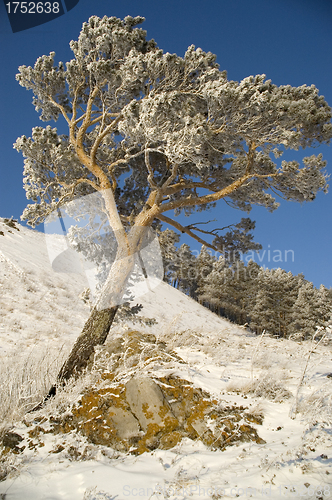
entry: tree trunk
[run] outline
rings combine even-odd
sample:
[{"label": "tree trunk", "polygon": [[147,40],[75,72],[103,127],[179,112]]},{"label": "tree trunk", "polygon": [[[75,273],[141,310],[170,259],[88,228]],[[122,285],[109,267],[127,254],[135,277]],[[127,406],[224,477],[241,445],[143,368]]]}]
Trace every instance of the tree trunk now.
[{"label": "tree trunk", "polygon": [[[147,226],[139,226],[132,229],[128,236],[128,245],[123,247],[119,244],[115,261],[113,263],[106,281],[104,284],[98,300],[74,345],[67,359],[63,365],[58,375],[56,384],[52,386],[47,396],[44,401],[55,395],[56,391],[57,385],[63,385],[72,377],[77,377],[87,365],[90,357],[93,354],[95,346],[104,344],[110,329],[119,306],[122,302],[123,294],[127,283],[135,264],[135,254],[139,260],[139,251]],[[141,262],[143,273],[144,275],[144,263]]]},{"label": "tree trunk", "polygon": [[[80,374],[86,367],[90,357],[97,345],[103,345],[106,339],[110,329],[119,306],[117,305],[110,308],[101,310],[93,309],[89,318],[86,322],[81,333],[77,339],[71,351],[69,356],[63,365],[57,377],[57,385],[62,385],[72,377]],[[51,387],[46,399],[50,398],[56,394],[56,385]]]}]

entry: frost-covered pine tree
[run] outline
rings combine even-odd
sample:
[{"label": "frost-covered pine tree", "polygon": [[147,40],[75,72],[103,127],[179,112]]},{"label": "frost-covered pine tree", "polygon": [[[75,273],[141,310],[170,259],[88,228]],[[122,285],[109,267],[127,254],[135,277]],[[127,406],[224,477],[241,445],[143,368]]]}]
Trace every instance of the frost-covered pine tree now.
[{"label": "frost-covered pine tree", "polygon": [[144,19],[140,17],[120,19],[93,16],[83,26],[78,40],[70,43],[74,58],[68,62],[55,64],[55,52],[40,57],[34,67],[20,66],[17,78],[20,85],[33,92],[33,102],[43,121],[56,121],[61,117],[69,132],[65,136],[50,126],[34,128],[30,138],[23,136],[16,141],[15,148],[25,156],[24,183],[27,196],[32,202],[23,213],[23,219],[33,226],[43,221],[47,215],[69,201],[94,192],[99,192],[104,205],[102,209],[116,238],[116,256],[100,296],[101,308],[94,308],[59,376],[63,381],[84,367],[96,344],[104,343],[121,299],[125,283],[133,268],[135,252],[139,250],[147,230],[157,221],[165,222],[205,244],[195,229],[179,224],[174,218],[180,211],[189,215],[197,209],[208,209],[222,199],[235,208],[249,212],[253,205],[261,205],[272,211],[278,207],[273,194],[298,202],[313,201],[318,191],[326,191],[325,163],[320,154],[304,158],[302,166],[296,161],[278,161],[284,150],[304,148],[329,142],[332,135],[331,110],[314,85],[297,87],[275,85],[263,75],[250,76],[239,82],[228,80],[226,72],[220,70],[214,54],[190,46],[183,57],[161,51],[153,40],[147,40],[145,31],[137,27]]},{"label": "frost-covered pine tree", "polygon": [[257,289],[257,293],[251,304],[250,319],[250,324],[252,329],[259,333],[264,330],[272,334],[277,334],[279,331],[279,323],[276,319],[274,291],[275,287],[273,281],[273,276],[270,270],[262,267],[258,273],[256,283]]},{"label": "frost-covered pine tree", "polygon": [[229,305],[231,318],[236,322],[240,324],[245,324],[248,320],[248,298],[250,291],[250,282],[251,280],[247,269],[242,260],[233,263],[232,267],[233,277],[229,284]]},{"label": "frost-covered pine tree", "polygon": [[196,263],[196,259],[192,252],[188,244],[182,244],[177,250],[175,264],[174,274],[174,278],[176,285],[178,289],[192,297],[194,297],[196,290],[197,286]]},{"label": "frost-covered pine tree", "polygon": [[288,333],[289,325],[292,319],[292,310],[297,297],[299,288],[303,281],[303,275],[293,276],[291,272],[287,272],[280,268],[271,270],[272,282],[271,280],[272,290],[271,288],[274,304],[274,311],[275,333],[276,334],[282,337],[287,337]]},{"label": "frost-covered pine tree", "polygon": [[201,272],[197,273],[198,277],[198,286],[197,290],[198,300],[203,304],[207,306],[214,311],[224,315],[224,302],[227,296],[228,283],[231,278],[232,274],[229,263],[225,258],[220,256],[218,260],[213,260],[212,255],[208,261],[207,259],[208,253],[203,246],[200,256],[199,256],[201,264],[205,264],[197,269],[201,269]]},{"label": "frost-covered pine tree", "polygon": [[293,308],[298,296],[298,292],[304,280],[302,275],[293,276],[291,272],[288,273],[280,268],[271,270],[262,268],[257,276],[256,284],[257,288],[257,295],[249,301],[250,309],[251,326],[257,331],[265,330],[270,333],[282,337],[288,337],[290,329],[289,326],[293,320]]},{"label": "frost-covered pine tree", "polygon": [[301,334],[304,338],[308,338],[314,334],[318,325],[317,322],[317,317],[315,309],[315,290],[311,282],[305,281],[300,288],[293,308],[291,328],[291,332],[297,334]]},{"label": "frost-covered pine tree", "polygon": [[251,259],[246,266],[246,276],[247,282],[246,297],[246,301],[247,315],[249,316],[255,300],[257,292],[257,280],[261,267],[255,261]]},{"label": "frost-covered pine tree", "polygon": [[319,289],[316,289],[316,308],[318,319],[318,326],[326,327],[330,321],[332,314],[332,297],[331,297],[328,289],[324,285],[320,285]]},{"label": "frost-covered pine tree", "polygon": [[272,319],[274,315],[272,298],[271,298],[270,294],[266,293],[266,290],[260,287],[257,291],[255,298],[254,305],[250,312],[250,328],[258,334],[262,333],[265,329],[268,333],[273,333],[274,329],[274,323]]},{"label": "frost-covered pine tree", "polygon": [[164,281],[165,281],[175,287],[176,275],[175,277],[176,271],[177,250],[176,243],[179,243],[180,237],[175,231],[168,229],[164,231],[159,232],[158,239],[160,245],[163,263],[164,273]]},{"label": "frost-covered pine tree", "polygon": [[197,294],[199,302],[206,305],[213,304],[210,300],[212,296],[211,291],[211,287],[214,287],[209,280],[210,280],[214,265],[216,261],[216,257],[212,254],[211,250],[204,245],[202,245],[199,255],[197,257],[195,265],[197,280]]},{"label": "frost-covered pine tree", "polygon": [[292,311],[292,322],[290,326],[290,330],[293,335],[299,335],[306,339],[311,337],[316,331],[318,327],[326,327],[330,320],[332,306],[328,291],[322,284],[319,289],[315,288],[311,282],[305,281],[299,289],[297,298]]}]

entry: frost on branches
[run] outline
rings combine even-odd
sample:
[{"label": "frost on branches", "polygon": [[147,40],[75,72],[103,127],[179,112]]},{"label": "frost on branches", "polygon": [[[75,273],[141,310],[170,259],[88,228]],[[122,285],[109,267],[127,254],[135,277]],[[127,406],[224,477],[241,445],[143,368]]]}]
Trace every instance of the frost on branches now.
[{"label": "frost on branches", "polygon": [[[102,292],[107,297],[99,342],[107,335],[117,304],[111,289],[116,285],[120,292],[134,265],[133,256],[139,249],[147,229],[164,222],[206,244],[199,234],[203,232],[196,226],[183,226],[174,219],[181,211],[188,215],[198,210],[208,209],[222,199],[235,208],[248,212],[253,205],[261,205],[272,211],[278,207],[274,193],[285,199],[301,202],[313,200],[319,191],[327,191],[325,164],[321,154],[306,157],[301,165],[295,161],[279,161],[286,148],[296,150],[329,142],[332,135],[331,110],[315,86],[276,86],[263,75],[251,76],[240,82],[228,81],[226,71],[221,71],[213,54],[190,46],[183,57],[161,51],[153,40],[146,40],[146,32],[137,26],[145,20],[141,17],[119,19],[93,16],[83,26],[78,40],[70,43],[74,58],[66,64],[54,62],[55,53],[40,57],[34,67],[20,66],[17,78],[20,85],[33,92],[33,103],[43,121],[64,119],[68,129],[67,135],[60,135],[51,126],[33,128],[31,139],[21,136],[13,146],[25,156],[24,181],[27,197],[32,201],[21,216],[33,226],[43,221],[47,215],[65,203],[96,191],[102,194],[105,214],[116,237],[116,256]],[[91,331],[99,321],[98,311],[92,311],[95,316],[83,332]]]}]

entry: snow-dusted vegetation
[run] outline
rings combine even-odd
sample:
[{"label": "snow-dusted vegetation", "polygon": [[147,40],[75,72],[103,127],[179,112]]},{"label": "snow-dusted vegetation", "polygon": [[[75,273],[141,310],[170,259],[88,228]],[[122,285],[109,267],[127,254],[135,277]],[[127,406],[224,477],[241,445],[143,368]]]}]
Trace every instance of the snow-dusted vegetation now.
[{"label": "snow-dusted vegetation", "polygon": [[[251,233],[256,224],[247,217],[227,226],[208,230],[202,221],[183,226],[177,217],[207,210],[222,201],[248,214],[255,204],[273,212],[279,205],[275,196],[301,203],[313,201],[319,192],[326,192],[328,179],[322,154],[303,157],[302,162],[278,160],[283,154],[329,143],[332,137],[331,109],[315,86],[275,85],[263,75],[250,76],[239,82],[228,80],[226,71],[221,70],[214,54],[189,46],[183,57],[160,50],[140,27],[143,17],[92,17],[83,25],[77,41],[70,41],[73,59],[55,66],[55,52],[39,57],[33,67],[20,66],[16,78],[21,86],[33,92],[33,103],[43,122],[62,120],[68,135],[50,126],[33,128],[31,137],[19,136],[13,147],[24,156],[23,183],[29,203],[21,217],[32,227],[44,222],[47,236],[23,228],[11,219],[0,220],[1,339],[1,496],[6,499],[65,499],[164,498],[301,497],[321,499],[330,496],[331,450],[331,290],[314,288],[302,275],[294,276],[281,270],[264,270],[252,262],[245,266],[238,256],[260,249]],[[188,246],[175,247],[177,236],[164,223],[204,245],[194,261]],[[207,248],[223,256],[212,258]]]},{"label": "snow-dusted vegetation", "polygon": [[[2,432],[0,492],[5,499],[57,499],[84,500],[119,498],[235,498],[292,498],[297,492],[304,498],[329,498],[332,468],[331,434],[332,412],[331,383],[332,351],[328,329],[320,331],[318,339],[300,341],[255,334],[216,315],[173,287],[162,283],[140,299],[144,307],[139,314],[157,321],[154,325],[115,323],[104,347],[98,349],[84,376],[69,384],[39,410],[28,413],[47,391],[89,313],[89,308],[80,297],[86,285],[82,275],[55,273],[49,263],[44,234],[17,225],[11,227],[2,220],[0,229],[1,259],[1,387],[0,391]],[[165,444],[165,438],[143,442],[147,449],[140,453],[136,444],[122,451],[117,443],[111,446],[98,433],[98,416],[89,406],[91,427],[82,427],[79,418],[88,399],[127,383],[138,373],[155,381],[164,389],[179,381],[178,390],[186,388],[196,394],[191,409],[192,415],[203,401],[211,417],[204,427],[199,419],[194,422],[197,433],[184,436],[183,427],[169,433],[178,442]],[[227,437],[222,441],[214,425]],[[174,393],[168,404],[174,409]],[[120,350],[114,346],[122,342]]]},{"label": "snow-dusted vegetation", "polygon": [[[301,274],[296,276],[280,268],[269,269],[259,266],[249,255],[244,256],[240,253],[224,250],[223,255],[213,253],[204,246],[195,254],[186,243],[177,248],[175,244],[179,242],[179,237],[174,231],[166,230],[160,236],[165,272],[165,279],[168,283],[192,297],[213,311],[240,325],[249,325],[250,329],[259,334],[264,331],[274,336],[301,339],[312,338],[318,327],[323,329],[331,323],[332,299],[332,290],[322,285],[317,289]],[[231,234],[225,235],[230,239]],[[248,264],[244,263],[244,257]]]}]

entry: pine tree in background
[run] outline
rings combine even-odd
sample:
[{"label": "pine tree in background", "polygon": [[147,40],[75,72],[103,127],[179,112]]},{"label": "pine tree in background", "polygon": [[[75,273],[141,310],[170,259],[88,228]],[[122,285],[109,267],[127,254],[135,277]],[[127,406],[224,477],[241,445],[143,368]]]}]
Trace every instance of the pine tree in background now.
[{"label": "pine tree in background", "polygon": [[257,294],[253,299],[251,303],[250,318],[250,326],[256,333],[260,333],[264,330],[275,334],[276,326],[274,315],[274,309],[273,288],[271,275],[268,269],[261,268],[257,276],[256,283]]},{"label": "pine tree in background", "polygon": [[316,303],[318,322],[318,326],[325,327],[330,323],[332,312],[332,298],[328,289],[324,285],[320,285],[319,289],[317,289],[316,296]]},{"label": "pine tree in background", "polygon": [[254,306],[258,290],[258,276],[261,268],[254,260],[250,260],[247,265],[246,268],[247,283],[246,294],[247,320],[248,324],[250,321],[250,316],[252,309]]},{"label": "pine tree in background", "polygon": [[[211,310],[221,315],[225,316],[225,306],[228,290],[228,282],[231,278],[232,272],[227,261],[222,256],[217,260],[205,261],[205,265],[201,268],[201,272],[198,274],[199,278],[197,293],[199,302],[206,306]],[[206,259],[203,248],[200,255],[202,259],[201,264]],[[211,271],[208,273],[205,271],[211,267]]]},{"label": "pine tree in background", "polygon": [[239,324],[243,324],[247,323],[249,310],[248,305],[249,292],[251,279],[249,275],[248,270],[243,261],[240,260],[232,264],[232,278],[229,283],[228,305],[229,315],[228,317]]},{"label": "pine tree in background", "polygon": [[[305,280],[303,274],[295,275],[280,268],[269,270],[260,266],[251,259],[246,266],[242,260],[231,261],[221,256],[217,260],[209,249],[202,245],[198,258],[195,258],[188,245],[184,244],[177,248],[174,243],[179,241],[168,229],[160,240],[162,247],[165,246],[165,241],[170,241],[171,254],[171,261],[172,271],[166,279],[179,289],[219,315],[223,316],[238,324],[250,324],[251,329],[257,333],[266,332],[279,337],[300,336],[307,338],[313,334],[317,326],[326,327],[332,320],[332,299],[330,290],[321,285],[319,289],[314,288],[312,283]],[[228,257],[236,255],[228,253]]]},{"label": "pine tree in background", "polygon": [[291,272],[287,272],[280,268],[271,271],[273,290],[272,288],[272,293],[274,300],[274,320],[276,325],[276,329],[274,333],[281,337],[287,337],[288,333],[288,327],[291,321],[292,311],[295,302],[298,294],[299,287],[302,281],[301,277],[294,277]]},{"label": "pine tree in background", "polygon": [[290,326],[290,330],[293,335],[301,335],[304,339],[309,338],[315,333],[318,327],[326,327],[330,321],[332,308],[332,302],[329,295],[329,292],[322,284],[319,289],[315,288],[311,282],[305,281],[300,288],[293,308],[292,317],[292,322]]},{"label": "pine tree in background", "polygon": [[294,334],[301,334],[305,338],[311,337],[315,332],[318,325],[317,322],[318,321],[316,304],[316,297],[315,290],[311,282],[305,281],[300,288],[293,308],[292,317],[292,322],[290,326],[290,332]]},{"label": "pine tree in background", "polygon": [[195,265],[196,270],[197,282],[197,296],[200,303],[205,304],[208,308],[210,303],[209,299],[210,294],[208,281],[210,278],[216,259],[212,254],[212,252],[203,245],[198,256],[197,257]]},{"label": "pine tree in background", "polygon": [[252,328],[260,331],[265,330],[269,333],[282,337],[287,337],[289,332],[289,326],[292,321],[293,307],[297,298],[299,288],[303,280],[303,275],[293,276],[291,272],[287,272],[279,268],[277,269],[261,269],[257,277],[257,287],[258,293],[256,298],[251,301],[252,310],[250,314]]},{"label": "pine tree in background", "polygon": [[163,231],[158,231],[158,238],[160,246],[163,261],[164,273],[164,280],[168,283],[175,287],[176,283],[176,272],[177,250],[176,244],[180,242],[180,237],[174,230],[167,229]]},{"label": "pine tree in background", "polygon": [[182,244],[178,249],[176,253],[176,261],[174,274],[178,289],[193,298],[195,298],[196,294],[197,283],[196,268],[196,260],[188,244]]}]

